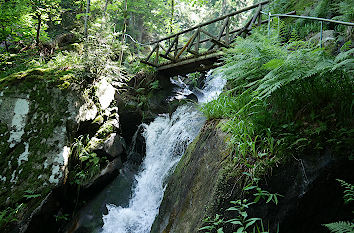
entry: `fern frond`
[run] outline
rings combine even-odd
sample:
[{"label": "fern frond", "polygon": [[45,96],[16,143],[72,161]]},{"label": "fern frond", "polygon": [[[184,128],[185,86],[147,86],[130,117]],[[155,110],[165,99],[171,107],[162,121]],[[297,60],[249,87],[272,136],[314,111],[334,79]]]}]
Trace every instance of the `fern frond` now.
[{"label": "fern frond", "polygon": [[348,183],[342,180],[338,179],[337,180],[339,183],[340,181],[341,186],[345,188],[344,195],[344,199],[345,203],[349,203],[353,201],[354,201],[354,185]]},{"label": "fern frond", "polygon": [[347,59],[351,57],[353,57],[354,52],[354,48],[353,48],[347,51],[343,52],[342,52],[337,55],[335,59],[335,63],[336,61],[337,63]]},{"label": "fern frond", "polygon": [[350,222],[340,221],[338,222],[336,222],[327,224],[323,224],[323,226],[327,227],[332,233],[353,233],[354,231],[354,223]]}]

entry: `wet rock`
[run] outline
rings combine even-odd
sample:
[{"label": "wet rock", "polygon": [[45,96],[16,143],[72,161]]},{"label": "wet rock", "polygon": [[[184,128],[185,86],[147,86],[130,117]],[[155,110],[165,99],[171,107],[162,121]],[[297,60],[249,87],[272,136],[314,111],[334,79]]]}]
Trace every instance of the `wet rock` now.
[{"label": "wet rock", "polygon": [[95,118],[97,115],[98,111],[97,107],[94,102],[90,99],[86,99],[84,104],[80,107],[78,117],[77,115],[77,120],[80,122],[89,121],[95,119]]},{"label": "wet rock", "polygon": [[114,161],[109,162],[105,168],[101,170],[101,172],[88,182],[83,188],[83,192],[87,195],[92,195],[92,193],[96,193],[99,191],[113,179],[119,174],[119,169],[122,168],[122,162],[120,157],[117,158],[113,160]]},{"label": "wet rock", "polygon": [[173,232],[196,232],[202,223],[201,221],[207,212],[206,207],[212,204],[217,195],[216,190],[219,177],[222,172],[222,167],[223,159],[229,154],[229,150],[224,144],[228,137],[219,129],[215,129],[214,125],[204,126],[201,133],[189,146],[176,168],[168,183],[159,211],[151,230],[152,233]]},{"label": "wet rock", "polygon": [[116,89],[109,83],[108,83],[106,79],[102,79],[97,85],[97,89],[96,94],[97,96],[102,109],[104,110],[108,108],[115,97]]},{"label": "wet rock", "polygon": [[[334,47],[335,43],[335,39],[334,30],[326,30],[322,32],[322,44],[324,47],[328,47],[333,45]],[[317,34],[309,39],[312,43],[318,44],[320,43],[321,33],[317,33]]]},{"label": "wet rock", "polygon": [[[220,131],[216,126],[217,124],[210,123],[203,128],[200,135],[189,146],[185,154],[180,161],[169,181],[158,214],[152,227],[151,233],[196,232],[203,226],[202,220],[208,216],[213,217],[217,214],[222,214],[225,219],[231,219],[235,217],[235,211],[224,211],[232,206],[229,202],[242,199],[254,200],[253,192],[245,195],[243,188],[248,179],[243,173],[245,168],[240,164],[235,164],[229,158],[230,152],[227,148],[228,135]],[[261,201],[249,207],[247,211],[250,217],[262,218],[269,232],[277,232],[278,226],[281,232],[293,233],[300,232],[328,232],[321,224],[333,222],[341,220],[346,221],[351,221],[351,207],[343,203],[343,191],[335,179],[341,179],[354,184],[353,161],[338,156],[327,150],[319,154],[304,154],[283,161],[262,178],[259,185],[263,190],[284,195],[279,200],[278,205]],[[231,224],[225,224],[223,232],[235,232],[238,228],[232,228]]]},{"label": "wet rock", "polygon": [[112,133],[104,143],[104,145],[103,147],[106,153],[109,154],[113,159],[121,154],[122,154],[126,146],[125,143],[124,139],[119,135],[115,133]]}]

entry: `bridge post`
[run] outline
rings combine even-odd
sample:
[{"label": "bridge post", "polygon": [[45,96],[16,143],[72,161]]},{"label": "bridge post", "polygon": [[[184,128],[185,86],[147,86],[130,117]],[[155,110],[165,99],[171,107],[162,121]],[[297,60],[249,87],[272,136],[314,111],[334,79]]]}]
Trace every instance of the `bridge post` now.
[{"label": "bridge post", "polygon": [[226,28],[224,29],[226,30],[225,37],[225,41],[226,45],[229,45],[230,43],[229,34],[230,24],[229,15],[227,18]]},{"label": "bridge post", "polygon": [[159,60],[159,49],[160,45],[161,44],[157,43],[156,50],[155,65],[158,66]]},{"label": "bridge post", "polygon": [[174,59],[178,58],[177,57],[178,51],[178,43],[179,37],[177,34],[175,40],[175,44]]}]

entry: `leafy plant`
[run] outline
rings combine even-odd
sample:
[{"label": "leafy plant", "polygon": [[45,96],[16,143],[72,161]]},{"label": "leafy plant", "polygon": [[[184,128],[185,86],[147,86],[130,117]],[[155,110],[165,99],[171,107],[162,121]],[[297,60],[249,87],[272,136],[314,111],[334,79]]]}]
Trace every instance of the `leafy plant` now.
[{"label": "leafy plant", "polygon": [[247,199],[242,200],[232,201],[230,203],[234,205],[226,210],[228,211],[236,211],[238,215],[234,218],[227,221],[226,222],[226,223],[230,223],[234,225],[238,226],[237,233],[243,233],[248,231],[245,231],[255,225],[256,222],[262,220],[259,218],[249,218],[247,213],[246,211],[249,207],[251,205],[255,203],[256,202],[248,202]]},{"label": "leafy plant", "polygon": [[[350,233],[354,232],[354,222],[344,221],[340,221],[336,222],[327,224],[323,224],[323,226],[327,227],[332,233]],[[354,201],[354,185],[348,183],[342,180],[338,179],[337,180],[341,185],[341,186],[345,188],[344,193],[344,201],[346,204],[350,203]]]},{"label": "leafy plant", "polygon": [[12,222],[17,221],[16,215],[17,215],[20,210],[24,207],[24,204],[22,202],[20,205],[16,205],[18,206],[14,209],[10,207],[7,208],[1,211],[0,212],[0,227],[1,227],[7,224]]},{"label": "leafy plant", "polygon": [[55,215],[56,222],[64,221],[68,221],[70,218],[69,214],[57,214],[59,215]]},{"label": "leafy plant", "polygon": [[354,223],[350,222],[341,221],[333,223],[325,224],[324,224],[331,232],[336,233],[350,233],[354,232]]},{"label": "leafy plant", "polygon": [[85,182],[99,173],[100,169],[100,159],[97,155],[96,153],[90,152],[86,146],[89,140],[88,135],[85,136],[87,137],[82,136],[78,137],[72,147],[72,155],[75,160],[76,165],[74,169],[72,180],[72,182],[77,184],[80,185],[84,184]]},{"label": "leafy plant", "polygon": [[346,204],[347,204],[354,201],[354,185],[348,183],[342,180],[338,179],[337,180],[341,185],[341,186],[345,188],[344,193],[344,197],[343,197]]},{"label": "leafy plant", "polygon": [[36,193],[32,190],[26,190],[24,196],[26,199],[30,199],[39,197],[42,195],[40,194],[34,194]]},{"label": "leafy plant", "polygon": [[224,233],[223,231],[223,227],[219,227],[224,223],[224,219],[219,215],[217,213],[214,219],[212,219],[209,217],[208,217],[202,220],[206,223],[210,225],[208,225],[198,229],[199,231],[206,230],[207,230],[206,233],[211,233],[215,231],[218,233]]}]

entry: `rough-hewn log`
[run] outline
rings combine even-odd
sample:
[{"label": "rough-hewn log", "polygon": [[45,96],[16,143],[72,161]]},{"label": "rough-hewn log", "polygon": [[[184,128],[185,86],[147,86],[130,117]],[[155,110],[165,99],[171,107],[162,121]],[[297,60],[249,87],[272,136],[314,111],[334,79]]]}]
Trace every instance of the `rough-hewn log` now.
[{"label": "rough-hewn log", "polygon": [[249,26],[247,28],[248,31],[252,29],[253,24],[255,23],[257,18],[259,17],[262,7],[262,5],[260,4],[258,9],[256,13],[252,19]]},{"label": "rough-hewn log", "polygon": [[191,46],[189,46],[191,42],[195,39],[196,35],[196,34],[195,32],[191,38],[190,38],[186,44],[178,54],[176,57],[177,60],[185,50],[190,47]]},{"label": "rough-hewn log", "polygon": [[186,33],[194,30],[200,27],[202,27],[216,22],[224,19],[244,12],[255,8],[259,6],[260,4],[263,5],[269,3],[269,0],[267,0],[262,2],[261,2],[251,6],[245,8],[231,13],[220,17],[213,20],[209,21],[206,22],[193,27],[182,31],[178,33],[174,34],[158,40],[151,43],[149,44],[154,44],[174,37],[177,35],[185,34]]}]

